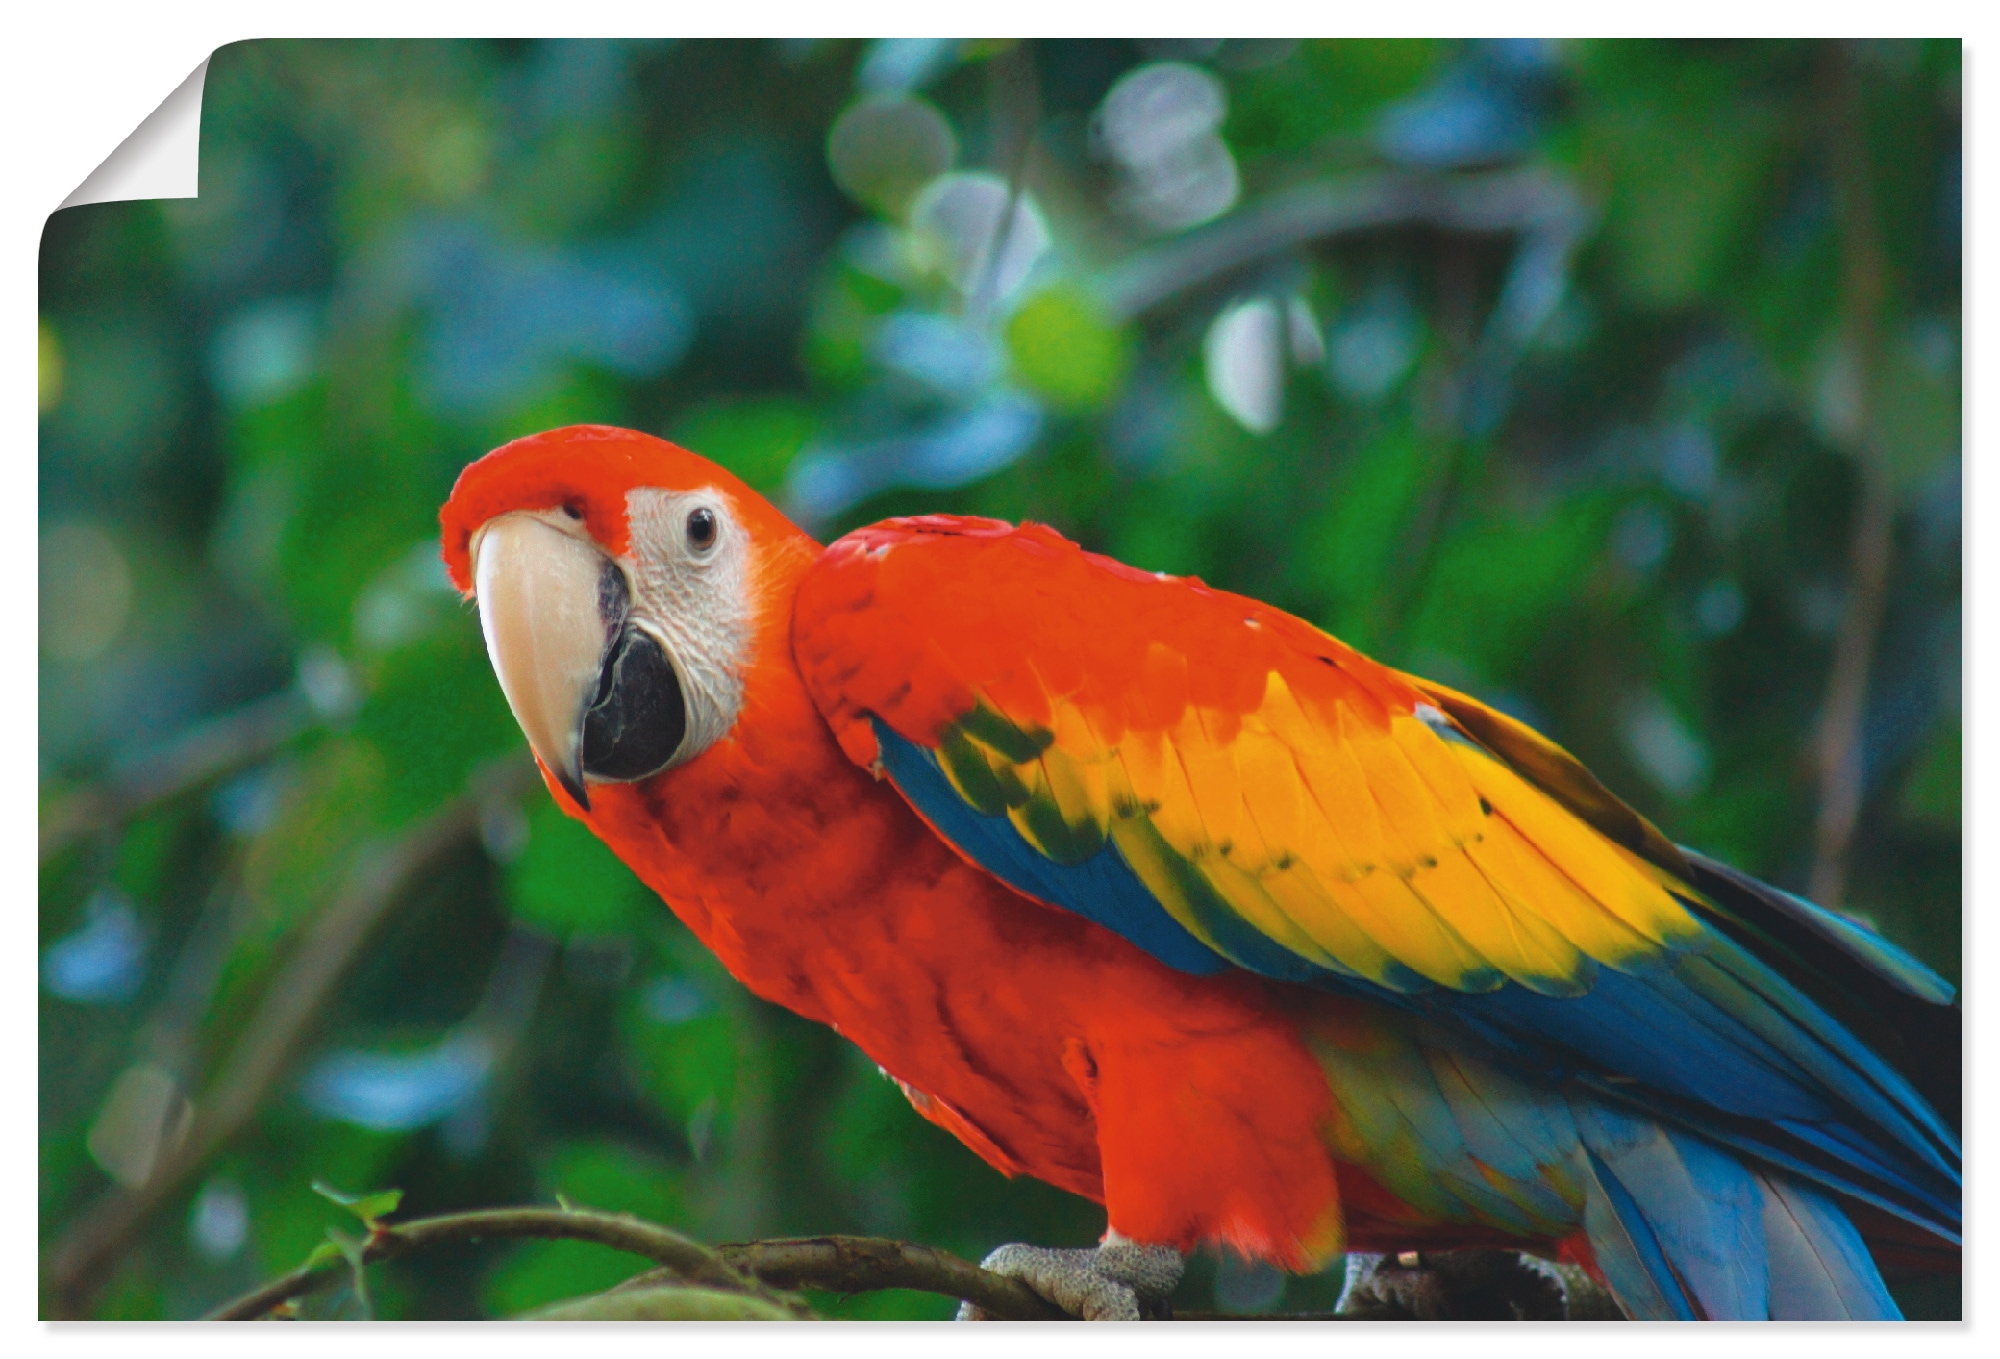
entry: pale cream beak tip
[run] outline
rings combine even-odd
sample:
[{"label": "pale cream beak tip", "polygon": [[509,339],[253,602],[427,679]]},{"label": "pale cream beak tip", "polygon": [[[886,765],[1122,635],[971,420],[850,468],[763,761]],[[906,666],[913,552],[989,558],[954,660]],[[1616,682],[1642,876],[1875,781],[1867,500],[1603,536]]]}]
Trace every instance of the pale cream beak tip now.
[{"label": "pale cream beak tip", "polygon": [[595,692],[607,645],[607,626],[598,609],[600,583],[609,561],[597,547],[524,512],[497,516],[483,527],[474,546],[475,593],[489,658],[514,717],[540,761],[582,810],[591,809],[582,769],[582,731],[585,709]]}]

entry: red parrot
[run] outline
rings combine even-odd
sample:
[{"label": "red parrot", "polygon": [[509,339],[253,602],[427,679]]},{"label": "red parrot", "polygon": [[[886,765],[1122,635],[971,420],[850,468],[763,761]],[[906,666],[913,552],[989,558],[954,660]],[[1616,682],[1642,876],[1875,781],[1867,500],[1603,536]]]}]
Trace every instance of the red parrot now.
[{"label": "red parrot", "polygon": [[581,425],[511,442],[465,468],[441,514],[443,555],[457,587],[476,600],[491,662],[558,803],[606,842],[754,993],[841,1032],[897,1081],[915,1107],[1005,1174],[1027,1174],[1105,1205],[1109,1231],[1094,1251],[1004,1247],[988,1260],[1076,1314],[1115,1318],[1157,1313],[1192,1247],[1214,1242],[1291,1271],[1319,1268],[1342,1253],[1499,1246],[1582,1264],[1637,1318],[1896,1318],[1877,1263],[1956,1269],[1960,1215],[1958,1017],[1949,985],[1874,933],[1669,842],[1552,742],[1463,694],[1381,665],[1269,605],[1086,552],[1048,528],[942,515],[884,521],[822,547],[726,470],[662,439]]}]

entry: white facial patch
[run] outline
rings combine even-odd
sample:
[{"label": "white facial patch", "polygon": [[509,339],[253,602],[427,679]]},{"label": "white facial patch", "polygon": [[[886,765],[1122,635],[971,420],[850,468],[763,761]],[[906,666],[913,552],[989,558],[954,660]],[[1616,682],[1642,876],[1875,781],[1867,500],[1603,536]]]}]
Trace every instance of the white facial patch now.
[{"label": "white facial patch", "polygon": [[[680,676],[686,708],[686,735],[669,767],[687,762],[727,734],[740,712],[754,629],[751,602],[753,575],[752,543],[725,493],[705,488],[684,493],[643,487],[629,493],[627,501],[631,548],[627,565],[632,593],[631,621],[659,641]],[[712,517],[712,540],[705,545],[700,510]]]}]

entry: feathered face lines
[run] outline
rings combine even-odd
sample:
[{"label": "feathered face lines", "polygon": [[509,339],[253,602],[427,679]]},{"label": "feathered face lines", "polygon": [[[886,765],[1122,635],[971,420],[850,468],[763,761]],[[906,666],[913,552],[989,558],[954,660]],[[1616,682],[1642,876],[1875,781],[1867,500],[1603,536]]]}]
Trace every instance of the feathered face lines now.
[{"label": "feathered face lines", "polygon": [[[588,782],[635,782],[686,762],[725,736],[738,718],[754,640],[756,544],[738,498],[727,485],[705,482],[681,489],[640,484],[625,491],[622,504],[606,505],[600,493],[587,508],[546,478],[538,485],[513,485],[520,500],[473,527],[464,541],[463,575],[478,600],[488,653],[513,712],[538,756],[581,808],[589,809]],[[447,560],[455,567],[453,520],[504,480],[496,476],[468,491],[464,481],[445,515]],[[612,524],[622,542],[605,541]],[[701,461],[674,449],[692,465]]]},{"label": "feathered face lines", "polygon": [[704,487],[684,493],[644,487],[630,492],[628,506],[632,554],[623,562],[632,590],[634,623],[655,636],[675,663],[687,700],[687,734],[673,764],[692,758],[730,732],[742,707],[744,680],[751,658],[755,620],[756,547],[730,496],[715,487]]}]

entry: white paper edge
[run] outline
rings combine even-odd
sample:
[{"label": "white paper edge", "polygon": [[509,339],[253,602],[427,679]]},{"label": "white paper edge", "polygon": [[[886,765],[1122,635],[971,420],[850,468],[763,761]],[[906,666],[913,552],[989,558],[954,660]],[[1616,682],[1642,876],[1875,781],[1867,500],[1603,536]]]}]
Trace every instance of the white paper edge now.
[{"label": "white paper edge", "polygon": [[85,204],[127,200],[198,198],[201,112],[208,60],[204,60],[59,206],[57,210]]}]

